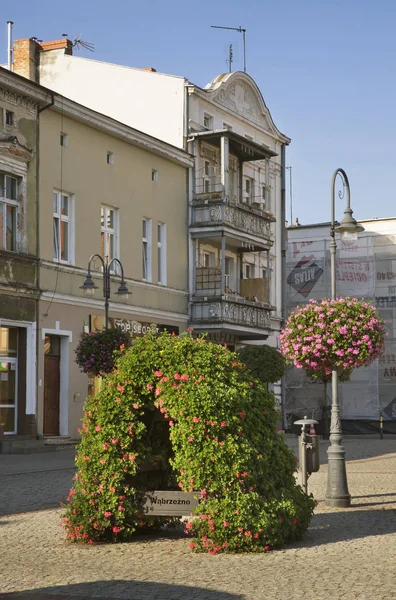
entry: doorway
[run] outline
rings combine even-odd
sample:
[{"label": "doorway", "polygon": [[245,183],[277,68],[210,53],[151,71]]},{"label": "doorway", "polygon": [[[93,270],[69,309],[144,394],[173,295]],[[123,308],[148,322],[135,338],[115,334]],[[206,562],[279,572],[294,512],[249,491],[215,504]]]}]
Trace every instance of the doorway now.
[{"label": "doorway", "polygon": [[60,432],[60,368],[61,340],[59,336],[53,335],[46,335],[44,341],[44,408],[43,431],[44,436],[59,436]]}]

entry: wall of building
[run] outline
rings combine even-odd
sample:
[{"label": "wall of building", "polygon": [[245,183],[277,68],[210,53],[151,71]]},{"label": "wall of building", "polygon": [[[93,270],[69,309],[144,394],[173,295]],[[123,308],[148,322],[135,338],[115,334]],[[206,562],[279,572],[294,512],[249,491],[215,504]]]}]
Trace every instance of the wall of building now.
[{"label": "wall of building", "polygon": [[183,122],[184,78],[171,76],[142,69],[138,69],[91,60],[66,54],[64,49],[39,52],[40,67],[39,71],[41,84],[71,99],[97,111],[176,146],[183,147]]},{"label": "wall of building", "polygon": [[[369,422],[378,422],[381,411],[385,420],[396,424],[396,322],[396,219],[380,219],[360,222],[365,230],[352,245],[345,246],[341,240],[337,239],[336,276],[337,295],[363,298],[373,304],[385,320],[387,333],[385,355],[367,368],[356,369],[352,374],[350,383],[340,383],[339,389],[342,417],[344,421],[365,423],[364,427],[369,430]],[[331,296],[330,278],[329,223],[322,226],[288,228],[287,278],[287,305],[289,311],[313,298],[317,300]],[[287,379],[287,413],[302,416],[313,411],[321,418],[324,402],[323,385],[310,383],[298,369],[290,368]],[[332,387],[328,385],[326,403],[330,403]]]}]

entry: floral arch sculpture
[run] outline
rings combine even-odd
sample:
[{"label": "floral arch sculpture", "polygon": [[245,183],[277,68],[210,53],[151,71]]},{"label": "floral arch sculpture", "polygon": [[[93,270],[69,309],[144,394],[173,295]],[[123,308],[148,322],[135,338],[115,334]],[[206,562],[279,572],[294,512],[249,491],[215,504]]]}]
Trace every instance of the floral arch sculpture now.
[{"label": "floral arch sculpture", "polygon": [[315,505],[314,497],[305,495],[295,479],[296,461],[276,429],[276,412],[272,395],[256,380],[252,380],[236,355],[225,348],[186,334],[179,336],[150,333],[136,341],[118,360],[114,371],[106,377],[101,392],[86,402],[77,461],[78,471],[66,505],[63,519],[68,541],[113,542],[129,540],[135,532],[163,525],[168,519],[144,515],[139,502],[147,490],[174,489],[197,492],[202,500],[186,522],[186,530],[192,538],[190,545],[193,549],[212,553],[222,552],[265,551],[301,537],[308,527]]}]

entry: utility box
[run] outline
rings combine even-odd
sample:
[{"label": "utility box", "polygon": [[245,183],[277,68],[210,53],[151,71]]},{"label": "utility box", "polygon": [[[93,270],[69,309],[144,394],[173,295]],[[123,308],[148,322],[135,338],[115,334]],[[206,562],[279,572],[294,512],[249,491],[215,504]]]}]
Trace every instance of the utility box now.
[{"label": "utility box", "polygon": [[[319,436],[315,435],[306,435],[306,441],[305,439],[306,449],[306,470],[308,474],[319,471],[320,465],[320,451]],[[301,468],[303,452],[302,435],[299,438],[299,464]]]}]

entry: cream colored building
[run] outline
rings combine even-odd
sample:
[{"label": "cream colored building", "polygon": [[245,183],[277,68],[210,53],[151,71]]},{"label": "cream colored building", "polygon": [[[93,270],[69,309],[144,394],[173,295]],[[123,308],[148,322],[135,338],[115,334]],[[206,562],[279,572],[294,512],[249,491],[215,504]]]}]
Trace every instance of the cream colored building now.
[{"label": "cream colored building", "polygon": [[88,299],[80,288],[84,282],[90,257],[94,253],[121,260],[130,294],[126,303],[121,303],[115,294],[121,282],[119,271],[112,275],[109,323],[132,331],[132,335],[141,335],[149,324],[175,331],[184,331],[187,323],[188,295],[187,235],[186,230],[187,208],[186,181],[193,160],[187,153],[55,94],[54,105],[40,117],[39,283],[41,291],[38,319],[38,379],[37,418],[38,432],[46,437],[59,435],[77,437],[83,404],[88,392],[88,378],[76,367],[74,351],[83,332],[103,327],[104,303],[102,289],[103,280],[100,262],[92,261],[93,278],[98,288],[94,297]]}]

